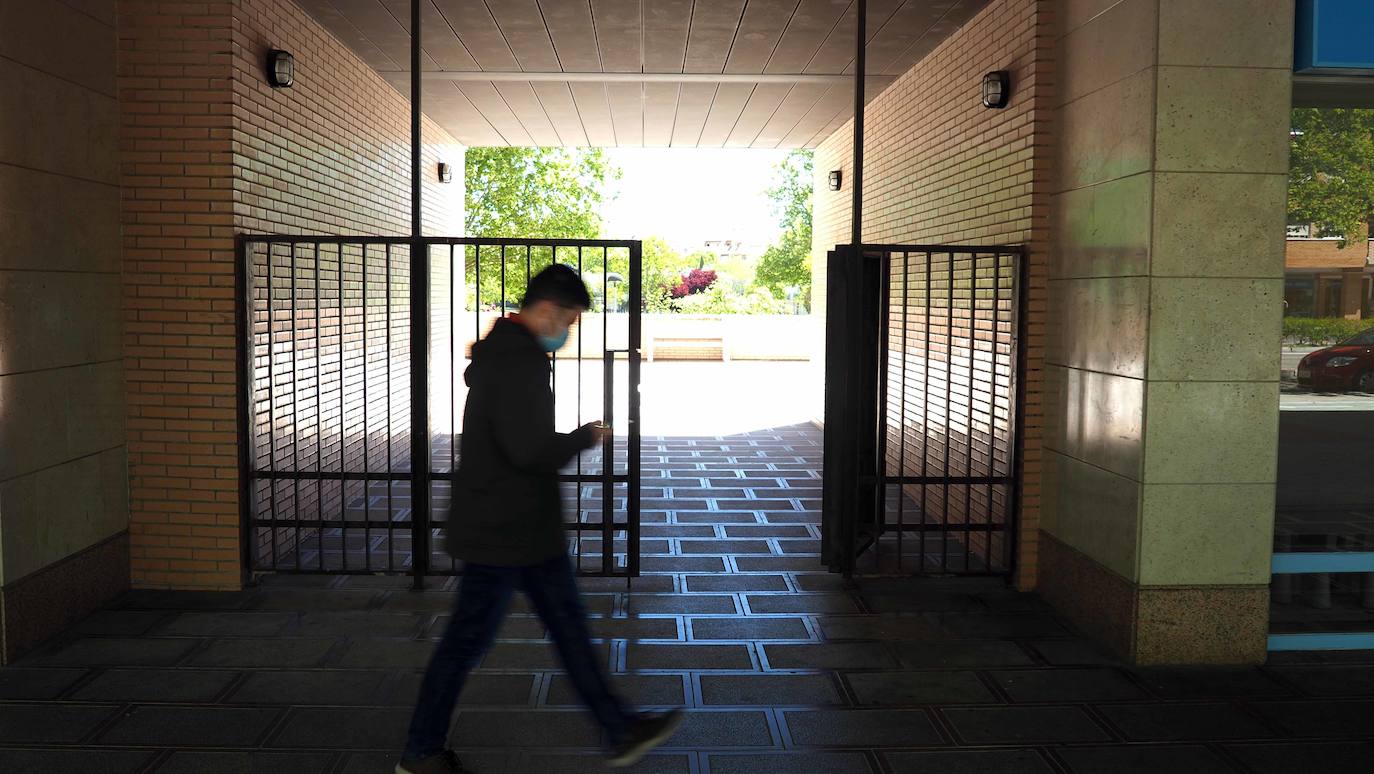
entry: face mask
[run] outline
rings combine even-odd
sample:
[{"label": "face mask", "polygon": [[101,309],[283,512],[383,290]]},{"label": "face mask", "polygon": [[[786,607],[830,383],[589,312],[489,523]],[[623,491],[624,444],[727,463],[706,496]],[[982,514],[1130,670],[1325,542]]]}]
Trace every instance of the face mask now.
[{"label": "face mask", "polygon": [[550,336],[537,336],[538,342],[545,352],[555,352],[561,349],[566,342],[569,336],[569,331],[565,327],[558,335]]}]

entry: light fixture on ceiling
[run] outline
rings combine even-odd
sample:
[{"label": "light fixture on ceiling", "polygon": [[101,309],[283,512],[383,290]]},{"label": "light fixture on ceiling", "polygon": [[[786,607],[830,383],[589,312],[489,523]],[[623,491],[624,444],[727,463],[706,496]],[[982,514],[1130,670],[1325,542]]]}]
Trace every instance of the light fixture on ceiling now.
[{"label": "light fixture on ceiling", "polygon": [[1007,71],[1002,70],[986,73],[982,81],[982,103],[984,107],[996,109],[1004,108],[1008,104],[1010,96],[1010,77]]},{"label": "light fixture on ceiling", "polygon": [[284,88],[291,87],[294,82],[294,58],[288,51],[273,49],[268,52],[267,59],[267,73],[269,83],[275,88]]}]

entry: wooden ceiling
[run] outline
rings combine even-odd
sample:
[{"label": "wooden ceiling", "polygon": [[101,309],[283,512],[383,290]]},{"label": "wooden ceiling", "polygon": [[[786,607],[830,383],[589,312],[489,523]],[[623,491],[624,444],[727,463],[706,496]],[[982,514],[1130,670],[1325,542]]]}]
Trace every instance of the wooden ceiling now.
[{"label": "wooden ceiling", "polygon": [[[424,111],[468,146],[739,147],[772,148],[814,147],[852,114],[852,74],[856,4],[847,0],[421,0]],[[871,0],[868,4],[867,94],[872,97],[986,5],[987,0]],[[408,94],[410,0],[296,0],[302,6],[401,91]]]}]

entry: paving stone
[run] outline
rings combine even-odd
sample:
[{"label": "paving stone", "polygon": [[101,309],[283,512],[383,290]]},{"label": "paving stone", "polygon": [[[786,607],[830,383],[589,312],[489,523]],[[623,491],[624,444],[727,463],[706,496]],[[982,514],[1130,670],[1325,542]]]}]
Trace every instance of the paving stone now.
[{"label": "paving stone", "polygon": [[1259,668],[1214,668],[1137,669],[1136,674],[1149,690],[1161,697],[1173,699],[1208,699],[1258,697],[1291,695],[1291,691],[1274,680]]},{"label": "paving stone", "polygon": [[614,593],[627,592],[671,592],[675,590],[674,579],[670,576],[647,575],[628,579],[616,577],[579,577],[577,581],[578,589],[585,593],[592,592]]},{"label": "paving stone", "polygon": [[109,744],[172,747],[255,747],[283,710],[251,708],[136,706],[126,711],[118,722],[100,736],[100,743]]},{"label": "paving stone", "polygon": [[[524,767],[518,770],[524,774],[583,774],[587,772],[620,772],[626,774],[688,774],[691,770],[691,759],[687,754],[663,753],[651,754],[637,764],[627,767],[612,769],[606,766],[604,757],[599,752],[579,755],[564,754],[558,755],[532,754]],[[506,771],[492,767],[480,771]]]},{"label": "paving stone", "polygon": [[377,671],[333,670],[310,671],[272,671],[251,673],[225,702],[232,704],[332,705],[368,705],[376,703],[386,673]]},{"label": "paving stone", "polygon": [[1013,614],[971,613],[940,613],[935,616],[938,623],[956,637],[973,639],[980,638],[1018,639],[1067,635],[1068,631],[1053,617],[1038,613]]},{"label": "paving stone", "polygon": [[626,667],[631,670],[654,669],[703,670],[749,670],[755,668],[748,647],[744,645],[707,645],[697,644],[675,645],[629,643],[626,657]]},{"label": "paving stone", "polygon": [[[521,639],[526,640],[545,640],[546,628],[542,621],[535,615],[507,615],[502,622],[496,636],[497,640]],[[427,638],[436,640],[441,638],[450,621],[450,616],[446,615],[434,616],[433,622],[427,627],[423,636]],[[407,636],[402,633],[401,637]]]},{"label": "paving stone", "polygon": [[[515,643],[498,643],[489,650],[481,662],[481,668],[489,670],[552,670],[561,668],[556,650],[552,643]],[[598,656],[598,663],[609,665],[610,644],[602,642],[591,645]]]},{"label": "paving stone", "polygon": [[380,609],[392,613],[447,613],[451,611],[456,601],[456,594],[445,591],[431,591],[397,590],[387,594]]},{"label": "paving stone", "polygon": [[1103,705],[1098,710],[1131,741],[1178,741],[1201,740],[1256,739],[1269,738],[1273,734],[1260,722],[1229,704],[1212,703],[1206,704]]},{"label": "paving stone", "polygon": [[764,575],[739,574],[735,575],[690,575],[683,578],[688,592],[730,592],[753,591],[788,591],[788,586],[785,578],[780,575]]},{"label": "paving stone", "polygon": [[828,639],[851,639],[925,641],[945,641],[951,639],[948,633],[924,617],[906,616],[864,616],[822,617],[817,620],[822,633]]},{"label": "paving stone", "polygon": [[343,653],[333,665],[353,669],[423,668],[428,664],[437,644],[430,640],[372,638],[348,642]]},{"label": "paving stone", "polygon": [[1027,653],[1013,642],[995,641],[951,641],[947,642],[902,642],[891,645],[902,666],[909,668],[959,668],[1031,666],[1033,662]]},{"label": "paving stone", "polygon": [[154,755],[147,751],[55,749],[38,750],[28,749],[0,749],[0,771],[21,773],[30,772],[36,774],[52,772],[97,772],[101,774],[137,774]]},{"label": "paving stone", "polygon": [[594,638],[605,639],[623,639],[636,640],[645,639],[658,640],[662,639],[673,640],[681,639],[678,619],[674,617],[661,617],[636,616],[625,618],[597,618],[588,620],[590,633]]},{"label": "paving stone", "polygon": [[662,556],[658,557],[644,556],[641,559],[641,571],[648,573],[679,572],[725,572],[725,562],[723,558],[718,556]]},{"label": "paving stone", "polygon": [[679,511],[674,514],[675,522],[682,524],[755,524],[760,523],[758,518],[753,512],[745,511]]},{"label": "paving stone", "polygon": [[632,594],[628,598],[625,609],[630,615],[649,614],[735,614],[739,612],[734,597],[726,595],[683,595],[679,594],[663,595]]},{"label": "paving stone", "polygon": [[183,669],[111,669],[100,674],[95,679],[79,688],[72,696],[74,700],[120,702],[166,702],[209,703],[219,696],[238,676],[238,672]]},{"label": "paving stone", "polygon": [[[394,771],[397,755],[394,749],[383,752],[354,752],[347,755],[339,774],[387,774]],[[478,772],[490,772],[494,774],[512,771],[511,754],[504,752],[457,750],[459,757],[464,766]]]},{"label": "paving stone", "polygon": [[742,572],[815,572],[819,573],[828,572],[818,558],[807,556],[779,556],[745,555],[735,558],[735,566]]},{"label": "paving stone", "polygon": [[770,644],[762,645],[769,667],[773,669],[840,669],[891,668],[898,665],[883,643],[819,643],[815,644]]},{"label": "paving stone", "polygon": [[861,705],[938,705],[996,703],[1001,702],[975,673],[970,671],[923,671],[919,672],[860,672],[850,673],[845,676]]},{"label": "paving stone", "polygon": [[205,649],[197,653],[191,658],[190,663],[197,666],[257,668],[268,667],[301,667],[322,666],[325,657],[337,641],[333,639],[276,637],[278,638],[239,638],[215,640]]},{"label": "paving stone", "polygon": [[257,598],[258,594],[254,589],[234,592],[224,591],[174,591],[142,589],[128,591],[110,606],[119,609],[170,610],[218,610],[239,609],[251,603]]},{"label": "paving stone", "polygon": [[1247,745],[1226,745],[1227,751],[1245,765],[1252,774],[1292,774],[1296,772],[1309,772],[1325,774],[1367,774],[1374,759],[1374,741],[1324,743],[1285,742]]},{"label": "paving stone", "polygon": [[1052,669],[1005,671],[992,672],[991,676],[1015,702],[1073,702],[1127,700],[1147,698],[1147,694],[1119,671],[1111,668],[1092,669]]},{"label": "paving stone", "polygon": [[179,662],[191,651],[200,645],[199,639],[118,638],[90,637],[71,640],[28,656],[23,663],[27,666],[49,665],[56,666],[170,666]]},{"label": "paving stone", "polygon": [[462,710],[458,713],[450,739],[455,747],[487,748],[492,747],[530,748],[539,747],[598,747],[602,736],[589,713],[579,709],[566,711],[556,710],[521,710],[503,711],[481,710]]},{"label": "paving stone", "polygon": [[940,751],[883,753],[893,774],[1050,774],[1055,771],[1035,750],[981,750],[977,751]]},{"label": "paving stone", "polygon": [[374,609],[381,596],[381,592],[368,590],[305,589],[283,588],[259,595],[249,606],[254,609],[263,610],[311,611],[332,610],[354,610],[358,611]]},{"label": "paving stone", "polygon": [[[1267,671],[1284,682],[1294,685],[1299,690],[1308,695],[1337,697],[1344,696],[1374,695],[1374,666],[1295,666],[1271,667]],[[0,686],[4,676],[0,674]]]},{"label": "paving stone", "polygon": [[818,555],[820,552],[820,541],[812,539],[780,539],[776,541],[781,553],[788,555]]},{"label": "paving stone", "polygon": [[859,613],[860,609],[854,599],[846,594],[748,594],[746,598],[750,610],[755,613],[823,613],[827,614],[846,613]]},{"label": "paving stone", "polygon": [[821,516],[820,512],[806,511],[783,511],[779,512],[769,511],[763,513],[765,521],[770,524],[821,524]]},{"label": "paving stone", "polygon": [[679,541],[680,552],[684,555],[743,554],[773,554],[772,548],[767,541],[759,540],[739,540],[717,539],[715,540],[683,540]]},{"label": "paving stone", "polygon": [[916,595],[877,594],[863,591],[861,596],[869,610],[875,613],[971,612],[981,612],[981,605],[972,595],[956,593],[940,593]]},{"label": "paving stone", "polygon": [[[676,675],[638,674],[634,675],[614,674],[610,678],[615,691],[629,703],[639,706],[681,706],[686,703],[683,677]],[[549,686],[547,703],[552,706],[581,706],[581,701],[575,691],[569,678],[561,673],[553,676]]]},{"label": "paving stone", "polygon": [[671,498],[704,498],[713,499],[727,498],[740,499],[748,496],[745,489],[737,486],[733,488],[717,487],[704,488],[687,486],[674,487],[671,494]]},{"label": "paving stone", "polygon": [[0,704],[0,743],[59,743],[70,744],[79,741],[101,723],[115,714],[118,708],[110,706],[100,706],[65,704],[57,705],[35,704]]},{"label": "paving stone", "polygon": [[789,730],[793,745],[807,747],[862,747],[866,748],[932,746],[945,743],[927,714],[921,710],[885,710],[783,710],[778,713]]},{"label": "paving stone", "polygon": [[285,612],[185,612],[171,618],[157,628],[157,633],[166,636],[203,636],[210,637],[233,636],[248,636],[269,637],[283,634],[298,615]]},{"label": "paving stone", "polygon": [[300,615],[291,634],[304,637],[411,637],[418,631],[422,618],[415,614],[389,614],[378,611],[356,612],[307,611]]},{"label": "paving stone", "polygon": [[726,525],[724,529],[727,537],[732,538],[799,538],[808,539],[814,537],[809,529],[804,525],[771,524]]},{"label": "paving stone", "polygon": [[1147,746],[1143,745],[1109,747],[1064,747],[1057,751],[1075,774],[1157,774],[1161,772],[1185,772],[1189,774],[1229,774],[1234,771],[1227,763],[1206,747],[1193,745]]},{"label": "paving stone", "polygon": [[716,710],[687,710],[681,727],[667,744],[673,747],[705,747],[718,748],[741,747],[770,747],[776,744],[769,726],[768,715],[764,711]]},{"label": "paving stone", "polygon": [[1094,643],[1081,639],[1069,639],[1067,640],[1051,640],[1033,641],[1029,644],[1052,666],[1101,666],[1120,665],[1121,661]]},{"label": "paving stone", "polygon": [[368,709],[364,711],[354,708],[305,707],[292,709],[286,720],[265,747],[278,749],[289,748],[340,749],[345,750],[367,749],[395,751],[404,739],[411,713],[411,708]]},{"label": "paving stone", "polygon": [[786,752],[782,753],[742,754],[712,753],[709,757],[711,774],[816,774],[820,772],[827,774],[869,774],[873,771],[864,755],[857,753]]},{"label": "paving stone", "polygon": [[334,760],[333,753],[225,752],[196,752],[178,751],[154,771],[158,774],[326,774]]},{"label": "paving stone", "polygon": [[703,674],[699,677],[702,699],[706,705],[813,706],[843,705],[844,700],[833,680],[827,675],[790,675],[776,674],[720,675]]},{"label": "paving stone", "polygon": [[92,614],[69,629],[67,633],[75,635],[119,636],[138,636],[148,633],[169,617],[170,613],[162,611],[126,610],[100,610]]},{"label": "paving stone", "polygon": [[89,672],[84,669],[6,667],[0,669],[0,700],[35,700],[54,699]]},{"label": "paving stone", "polygon": [[944,714],[964,742],[970,744],[1024,744],[1107,741],[1112,738],[1078,707],[995,707],[991,708],[955,708],[944,710]]},{"label": "paving stone", "polygon": [[811,638],[803,620],[799,618],[787,618],[738,617],[734,618],[691,618],[691,629],[693,640],[806,640]]},{"label": "paving stone", "polygon": [[[459,697],[459,706],[529,706],[533,684],[536,678],[534,674],[487,674],[476,672],[469,674]],[[389,686],[383,686],[381,703],[394,706],[414,706],[423,680],[423,672],[407,672],[397,675]]]},{"label": "paving stone", "polygon": [[[1250,705],[1254,711],[1287,734],[1304,738],[1337,737],[1374,737],[1374,700],[1365,699],[1361,700],[1313,700],[1256,702]],[[1254,737],[1262,737],[1266,734],[1250,734]]]}]

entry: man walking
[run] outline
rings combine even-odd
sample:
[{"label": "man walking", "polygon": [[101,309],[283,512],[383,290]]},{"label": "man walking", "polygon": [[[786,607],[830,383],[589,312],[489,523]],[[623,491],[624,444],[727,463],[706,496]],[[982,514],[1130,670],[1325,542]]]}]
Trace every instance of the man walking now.
[{"label": "man walking", "polygon": [[552,636],[562,663],[580,697],[606,733],[609,766],[629,766],[669,738],[682,720],[680,710],[658,714],[630,714],[610,689],[605,672],[592,647],[566,546],[558,484],[559,471],[577,454],[604,440],[610,429],[593,422],[565,435],[555,432],[548,354],[564,346],[572,324],[592,305],[586,287],[573,269],[556,263],[531,279],[519,314],[497,320],[487,337],[474,345],[465,379],[469,389],[463,423],[460,464],[453,481],[453,505],[447,532],[447,551],[466,564],[455,609],[426,671],[396,774],[470,774],[446,743],[452,715],[465,679],[494,639],[515,588],[525,591]]}]

